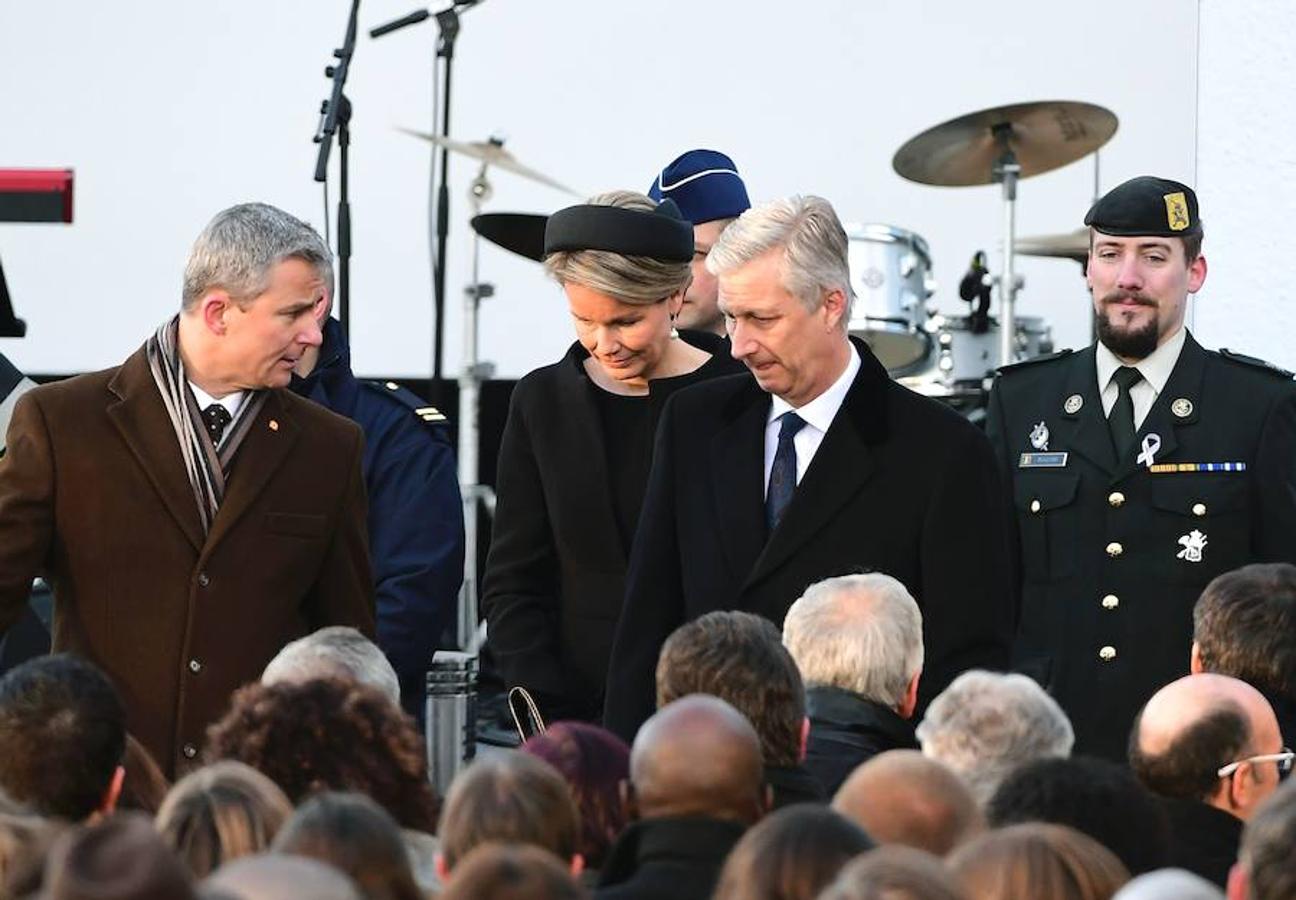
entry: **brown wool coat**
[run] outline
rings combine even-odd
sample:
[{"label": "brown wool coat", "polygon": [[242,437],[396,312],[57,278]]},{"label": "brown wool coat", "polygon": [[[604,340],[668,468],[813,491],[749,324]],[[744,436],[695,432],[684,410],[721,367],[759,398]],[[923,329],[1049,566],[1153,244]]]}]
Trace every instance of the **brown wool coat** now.
[{"label": "brown wool coat", "polygon": [[123,697],[131,729],[170,776],[194,765],[208,725],[224,713],[232,690],[259,677],[265,665],[287,641],[324,625],[347,624],[373,635],[374,605],[365,526],[366,502],[360,466],[363,435],[356,425],[284,390],[272,391],[235,457],[222,507],[205,538],[176,437],[141,348],[120,367],[36,388],[21,399],[10,424],[7,454],[0,459],[0,631],[8,628],[23,612],[33,576],[44,575],[55,591],[53,649],[81,654],[107,671]]}]

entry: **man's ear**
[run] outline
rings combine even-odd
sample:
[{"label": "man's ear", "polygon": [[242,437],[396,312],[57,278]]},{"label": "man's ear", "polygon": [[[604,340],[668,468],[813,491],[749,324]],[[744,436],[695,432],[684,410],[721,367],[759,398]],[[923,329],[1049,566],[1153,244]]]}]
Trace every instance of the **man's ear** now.
[{"label": "man's ear", "polygon": [[802,763],[806,760],[808,745],[808,740],[811,728],[810,717],[806,716],[802,718],[799,737],[798,754],[798,763]]},{"label": "man's ear", "polygon": [[846,292],[840,288],[832,288],[823,292],[822,303],[828,330],[840,328],[846,311]]},{"label": "man's ear", "polygon": [[911,719],[915,713],[918,702],[918,693],[922,670],[920,668],[911,678],[906,688],[905,693],[897,709],[897,713],[905,720]]},{"label": "man's ear", "polygon": [[760,808],[758,811],[758,819],[773,811],[775,803],[774,790],[772,786],[767,783],[763,785]]},{"label": "man's ear", "polygon": [[585,867],[585,861],[582,854],[577,853],[572,856],[570,863],[570,872],[574,878],[579,878]]},{"label": "man's ear", "polygon": [[198,311],[202,320],[209,332],[219,335],[224,335],[227,329],[226,317],[234,303],[229,294],[224,289],[213,289],[198,300]]},{"label": "man's ear", "polygon": [[1192,644],[1190,654],[1190,674],[1201,674],[1204,670],[1201,658],[1200,647],[1195,640]]},{"label": "man's ear", "polygon": [[126,772],[124,766],[117,766],[101,799],[98,811],[106,815],[114,812],[118,803],[124,783]]},{"label": "man's ear", "polygon": [[438,851],[434,857],[434,867],[439,880],[444,884],[450,880],[450,870],[443,854]]},{"label": "man's ear", "polygon": [[1247,900],[1249,889],[1247,873],[1242,862],[1238,861],[1231,868],[1228,875],[1226,892],[1227,900]]},{"label": "man's ear", "polygon": [[1188,266],[1188,293],[1193,294],[1198,293],[1204,284],[1207,274],[1207,263],[1204,255],[1199,254],[1197,258]]}]

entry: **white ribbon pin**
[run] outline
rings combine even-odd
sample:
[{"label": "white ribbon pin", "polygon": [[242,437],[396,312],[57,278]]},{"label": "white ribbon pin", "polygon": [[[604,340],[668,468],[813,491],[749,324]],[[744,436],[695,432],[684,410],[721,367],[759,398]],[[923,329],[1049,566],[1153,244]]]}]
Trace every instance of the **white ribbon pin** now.
[{"label": "white ribbon pin", "polygon": [[1162,442],[1160,436],[1155,433],[1150,433],[1144,437],[1141,443],[1141,451],[1137,457],[1137,463],[1145,465],[1150,468],[1154,463],[1155,459],[1155,455],[1160,449]]}]

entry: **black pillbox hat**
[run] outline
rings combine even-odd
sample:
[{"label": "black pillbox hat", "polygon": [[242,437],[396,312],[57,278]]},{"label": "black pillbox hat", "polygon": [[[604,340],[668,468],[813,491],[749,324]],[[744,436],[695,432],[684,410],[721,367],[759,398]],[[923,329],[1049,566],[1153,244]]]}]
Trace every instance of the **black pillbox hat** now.
[{"label": "black pillbox hat", "polygon": [[1148,176],[1140,176],[1127,181],[1108,192],[1093,205],[1085,217],[1084,224],[1102,233],[1117,236],[1143,236],[1182,237],[1199,234],[1201,229],[1197,196],[1191,188],[1176,181]]}]

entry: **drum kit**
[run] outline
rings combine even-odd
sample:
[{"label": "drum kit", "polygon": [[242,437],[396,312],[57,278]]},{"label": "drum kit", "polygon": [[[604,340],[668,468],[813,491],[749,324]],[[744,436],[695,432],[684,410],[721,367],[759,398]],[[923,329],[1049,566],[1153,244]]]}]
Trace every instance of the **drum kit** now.
[{"label": "drum kit", "polygon": [[[1015,236],[1015,208],[1019,181],[1067,165],[1099,150],[1117,131],[1118,117],[1103,107],[1076,101],[1042,101],[986,109],[943,122],[910,139],[895,153],[892,163],[897,174],[916,183],[941,186],[1002,185],[1003,251],[1001,272],[992,276],[979,253],[959,294],[980,304],[968,315],[945,313],[929,302],[936,292],[928,243],[916,232],[888,224],[846,224],[854,302],[848,330],[866,342],[897,382],[949,404],[975,420],[981,418],[994,368],[1052,351],[1051,328],[1041,316],[1017,316],[1015,308],[1022,281],[1015,271],[1016,255],[1087,261],[1087,230],[1019,239]],[[467,559],[476,559],[478,505],[493,509],[493,497],[487,486],[477,484],[479,391],[482,381],[493,374],[493,365],[479,360],[477,327],[480,302],[494,291],[477,279],[480,239],[532,260],[541,261],[546,216],[526,213],[483,213],[480,208],[493,192],[487,175],[492,166],[572,195],[576,193],[556,180],[518,161],[497,138],[476,142],[455,141],[439,135],[402,129],[411,135],[481,164],[469,188],[473,237],[472,281],[465,291],[463,369],[460,378],[459,471],[464,498]],[[461,647],[477,646],[476,569],[469,565],[460,612]],[[998,293],[998,316],[989,313],[990,294]]]}]

